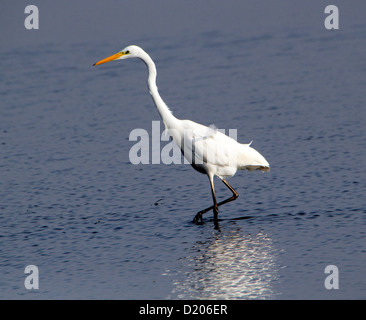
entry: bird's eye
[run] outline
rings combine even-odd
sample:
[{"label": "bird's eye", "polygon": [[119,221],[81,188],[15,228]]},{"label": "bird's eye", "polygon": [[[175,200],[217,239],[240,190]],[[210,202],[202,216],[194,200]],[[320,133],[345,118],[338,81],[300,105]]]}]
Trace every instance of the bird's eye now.
[{"label": "bird's eye", "polygon": [[124,52],[126,53],[124,54],[129,54],[131,52],[128,50]]}]

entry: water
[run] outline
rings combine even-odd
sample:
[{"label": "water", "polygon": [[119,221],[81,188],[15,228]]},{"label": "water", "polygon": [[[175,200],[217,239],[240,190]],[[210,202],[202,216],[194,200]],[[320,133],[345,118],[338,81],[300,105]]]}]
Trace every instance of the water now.
[{"label": "water", "polygon": [[[176,36],[165,34],[138,36],[128,43],[100,39],[63,42],[56,39],[35,45],[19,43],[1,50],[0,181],[0,273],[0,299],[343,299],[362,299],[366,298],[365,202],[365,172],[362,166],[365,159],[365,103],[366,63],[364,58],[366,24],[348,19],[339,32],[328,32],[322,27],[308,28],[301,24],[295,28],[254,28],[244,33],[228,26],[222,29],[207,25],[197,30]],[[146,67],[139,61],[116,62],[92,68],[92,64],[131,43],[141,44],[157,63],[159,92],[178,118],[187,118],[206,125],[215,124],[218,128],[237,129],[239,142],[247,143],[253,140],[253,147],[263,154],[271,165],[270,173],[240,172],[229,181],[240,195],[237,200],[221,207],[219,212],[221,233],[214,229],[211,212],[204,214],[205,223],[200,226],[190,223],[195,214],[212,203],[208,179],[187,165],[131,165],[128,151],[136,143],[127,139],[134,128],[143,128],[151,133],[151,121],[160,119],[146,88]],[[32,264],[39,267],[39,290],[26,290],[24,268]],[[339,290],[325,290],[326,265],[336,265],[339,270]],[[225,186],[215,180],[218,200],[231,196]]]}]

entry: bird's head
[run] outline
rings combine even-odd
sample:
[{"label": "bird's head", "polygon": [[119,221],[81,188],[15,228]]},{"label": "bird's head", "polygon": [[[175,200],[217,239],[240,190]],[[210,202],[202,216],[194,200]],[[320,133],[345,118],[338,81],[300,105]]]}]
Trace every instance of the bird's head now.
[{"label": "bird's head", "polygon": [[135,45],[130,45],[125,48],[117,53],[111,56],[99,61],[92,65],[94,66],[115,60],[120,60],[130,58],[139,58],[143,55],[144,51],[139,47]]}]

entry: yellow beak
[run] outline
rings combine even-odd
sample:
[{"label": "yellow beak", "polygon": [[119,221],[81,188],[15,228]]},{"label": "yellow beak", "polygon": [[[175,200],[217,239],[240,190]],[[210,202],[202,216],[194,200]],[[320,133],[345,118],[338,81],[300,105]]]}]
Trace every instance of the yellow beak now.
[{"label": "yellow beak", "polygon": [[123,52],[119,52],[111,56],[99,61],[92,65],[94,66],[105,63],[111,61],[115,60],[122,56],[123,55],[125,54]]}]

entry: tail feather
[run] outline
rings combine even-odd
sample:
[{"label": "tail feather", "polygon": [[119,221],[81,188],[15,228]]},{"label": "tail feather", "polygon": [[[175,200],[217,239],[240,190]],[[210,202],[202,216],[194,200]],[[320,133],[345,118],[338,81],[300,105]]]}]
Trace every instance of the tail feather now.
[{"label": "tail feather", "polygon": [[254,148],[250,147],[251,142],[250,144],[242,144],[242,149],[239,155],[238,167],[242,170],[246,169],[250,171],[257,170],[265,171],[269,171],[270,170],[270,166],[266,159],[257,151]]}]

